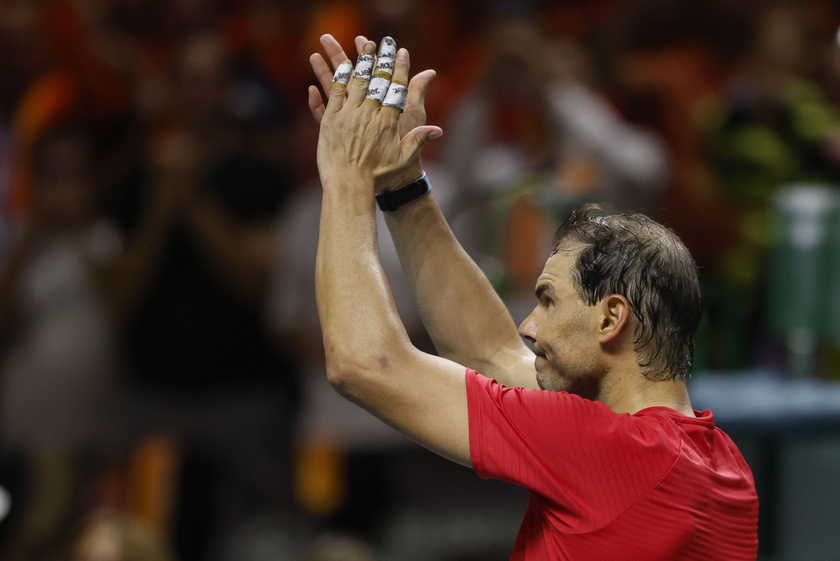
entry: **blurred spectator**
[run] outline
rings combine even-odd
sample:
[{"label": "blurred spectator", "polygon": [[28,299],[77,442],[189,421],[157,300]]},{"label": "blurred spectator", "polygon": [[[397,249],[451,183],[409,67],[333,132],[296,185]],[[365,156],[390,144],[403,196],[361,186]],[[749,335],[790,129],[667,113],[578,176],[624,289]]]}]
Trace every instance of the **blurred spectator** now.
[{"label": "blurred spectator", "polygon": [[[265,511],[292,505],[290,448],[300,407],[296,359],[302,356],[309,371],[306,436],[347,437],[330,452],[341,459],[343,446],[375,447],[399,437],[333,398],[323,379],[312,285],[318,204],[317,188],[291,190],[313,176],[316,129],[306,112],[304,86],[312,81],[306,58],[326,30],[348,45],[360,33],[377,40],[386,33],[411,50],[414,71],[433,67],[438,73],[427,99],[429,121],[444,126],[446,135],[423,154],[438,196],[459,236],[516,305],[516,294],[531,296],[534,268],[546,250],[533,240],[550,241],[553,209],[585,199],[650,211],[673,226],[687,242],[701,266],[711,313],[697,361],[720,368],[754,363],[765,252],[769,244],[769,203],[778,184],[795,180],[838,182],[840,53],[832,40],[840,14],[835,1],[622,0],[497,2],[492,8],[481,2],[324,0],[298,5],[261,0],[138,1],[6,0],[0,9],[0,332],[2,432],[26,459],[29,500],[13,513],[15,548],[0,555],[47,559],[69,517],[94,500],[89,490],[105,456],[129,427],[116,420],[114,333],[120,334],[135,438],[163,431],[183,447],[172,458],[183,480],[163,482],[152,493],[176,492],[170,515],[186,561],[227,554],[228,535]],[[401,310],[419,347],[429,348],[382,223],[383,253]],[[362,504],[345,504],[342,516],[362,531],[378,523],[369,512],[387,510],[388,491],[381,490]],[[103,219],[102,201],[114,208],[119,228]],[[294,330],[298,336],[293,354],[282,343]],[[268,303],[274,332],[267,335],[263,313]],[[367,463],[357,471],[366,478],[378,468]],[[324,501],[341,510],[341,492]],[[341,482],[319,481],[320,488],[341,489]],[[56,127],[72,114],[79,126]],[[599,51],[588,48],[597,33]]]},{"label": "blurred spectator", "polygon": [[305,555],[303,561],[376,561],[377,557],[372,547],[367,543],[351,535],[335,534],[326,534],[316,538]]},{"label": "blurred spectator", "polygon": [[16,530],[3,558],[8,560],[51,559],[67,525],[85,504],[83,492],[89,492],[107,457],[114,455],[118,442],[116,367],[114,348],[114,320],[105,270],[112,266],[119,249],[117,234],[102,220],[98,205],[99,191],[94,168],[95,155],[89,138],[80,128],[58,127],[49,131],[33,149],[35,189],[33,207],[20,237],[9,247],[2,248],[2,269],[0,275],[0,356],[2,363],[0,396],[3,439],[23,456],[27,467],[27,492]]},{"label": "blurred spectator", "polygon": [[[819,59],[820,42],[830,38],[814,35],[812,24],[797,3],[777,2],[767,7],[757,16],[753,43],[742,59],[733,78],[722,93],[719,103],[712,106],[705,116],[709,162],[726,197],[743,213],[745,227],[742,231],[748,245],[766,247],[771,242],[767,216],[774,194],[781,185],[795,181],[807,181],[835,183],[840,181],[840,109],[829,100],[821,84],[813,79],[816,69],[813,64]],[[749,277],[753,283],[761,267],[751,249],[742,248],[733,259],[738,270],[732,272],[742,279]],[[758,224],[764,225],[760,232],[753,227]]]},{"label": "blurred spectator", "polygon": [[127,89],[120,73],[120,50],[107,43],[101,34],[95,18],[86,18],[86,12],[70,1],[11,0],[5,3],[0,11],[0,68],[3,78],[0,88],[0,115],[4,126],[12,135],[10,147],[14,152],[16,162],[8,177],[9,183],[0,190],[6,211],[14,218],[20,218],[32,203],[34,191],[29,173],[33,147],[42,134],[56,122],[72,113],[82,119],[87,128],[98,133],[106,133],[125,106]]},{"label": "blurred spectator", "polygon": [[[316,227],[321,207],[320,185],[312,184],[299,190],[291,200],[278,220],[275,262],[269,305],[271,326],[277,337],[292,340],[300,358],[303,372],[305,414],[299,431],[297,492],[298,500],[314,521],[327,527],[354,532],[368,539],[377,539],[390,509],[395,506],[385,478],[370,477],[382,469],[376,451],[409,444],[405,437],[339,396],[324,379],[324,349],[316,307],[314,278],[318,235]],[[391,284],[393,294],[409,335],[418,347],[432,351],[433,347],[423,326],[410,288],[405,278],[384,218],[380,212],[378,230],[381,258]],[[452,212],[455,189],[445,170],[429,163],[426,168],[434,184],[436,196],[445,212]],[[357,457],[346,457],[354,451],[366,451]]]},{"label": "blurred spectator", "polygon": [[607,91],[624,113],[658,131],[667,146],[670,169],[669,181],[653,209],[653,217],[673,228],[687,244],[702,272],[719,270],[721,253],[735,243],[734,212],[719,198],[704,155],[702,135],[695,126],[698,109],[704,101],[715,96],[727,79],[733,53],[741,49],[751,12],[748,4],[716,0],[700,3],[689,0],[623,0],[602,22],[597,31],[596,51]]},{"label": "blurred spectator", "polygon": [[126,514],[115,511],[99,511],[88,517],[71,543],[70,552],[67,561],[175,561],[176,558],[171,547],[161,533]]},{"label": "blurred spectator", "polygon": [[702,122],[708,163],[723,199],[738,213],[738,244],[722,254],[724,282],[709,288],[711,332],[720,334],[713,347],[717,350],[716,365],[743,367],[769,358],[776,360],[762,345],[768,338],[766,277],[768,252],[776,241],[774,230],[774,199],[780,188],[793,183],[814,183],[840,185],[840,107],[831,102],[823,85],[817,78],[824,72],[822,55],[832,36],[819,33],[809,10],[803,10],[800,3],[780,0],[762,6],[756,13],[750,43],[739,60],[732,78],[715,101],[706,105]]},{"label": "blurred spectator", "polygon": [[503,278],[495,279],[511,298],[531,298],[533,280],[540,272],[557,219],[583,200],[598,202],[608,207],[650,210],[667,177],[667,162],[664,145],[656,135],[626,121],[596,89],[597,80],[587,51],[575,41],[550,37],[531,14],[518,13],[491,22],[486,38],[487,61],[481,78],[458,103],[450,117],[441,158],[458,186],[460,207],[473,210],[491,201],[488,214],[476,218],[488,224],[481,244],[484,252],[502,257]]},{"label": "blurred spectator", "polygon": [[[156,257],[133,274],[149,281],[138,287],[137,304],[128,317],[123,342],[130,389],[130,411],[134,433],[169,432],[182,442],[184,461],[174,515],[180,554],[184,561],[237,558],[227,547],[232,536],[247,520],[275,509],[291,508],[291,446],[297,414],[299,393],[295,357],[269,339],[261,317],[274,253],[274,221],[293,185],[293,173],[259,151],[264,122],[274,127],[284,124],[259,111],[261,100],[272,101],[272,91],[255,82],[237,81],[232,65],[216,33],[203,31],[187,36],[176,55],[171,89],[159,105],[144,108],[151,123],[169,125],[149,132],[147,144],[152,160],[141,161],[117,201],[128,243],[157,246]],[[151,220],[145,214],[143,200],[158,198],[168,201],[163,220]],[[155,119],[155,111],[172,116],[171,120]],[[157,224],[155,232],[138,226]]]},{"label": "blurred spectator", "polygon": [[[744,59],[744,53],[749,50],[757,23],[769,9],[767,3],[749,1],[736,3],[716,0],[700,4],[686,0],[629,0],[621,3],[600,27],[598,52],[613,94],[627,113],[635,114],[656,127],[667,142],[671,164],[671,179],[653,216],[673,227],[689,247],[699,266],[708,313],[699,331],[695,360],[698,368],[741,368],[749,363],[755,330],[747,311],[756,292],[736,293],[727,277],[735,254],[743,235],[740,209],[722,193],[714,165],[709,160],[709,131],[724,120],[719,96],[737,73],[736,62]],[[730,160],[739,157],[730,152],[723,157]],[[788,49],[784,41],[777,46]]]}]

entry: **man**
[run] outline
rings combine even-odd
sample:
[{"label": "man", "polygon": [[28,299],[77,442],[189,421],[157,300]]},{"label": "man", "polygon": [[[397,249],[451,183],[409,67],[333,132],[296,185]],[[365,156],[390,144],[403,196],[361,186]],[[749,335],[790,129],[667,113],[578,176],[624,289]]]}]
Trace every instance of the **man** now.
[{"label": "man", "polygon": [[[442,135],[440,128],[424,125],[423,99],[434,72],[424,71],[408,82],[409,57],[386,37],[371,73],[375,43],[357,38],[360,55],[355,71],[338,43],[328,34],[321,39],[330,63],[317,53],[309,59],[329,97],[325,107],[316,88],[310,87],[309,104],[321,127],[317,160],[324,190],[316,271],[316,289],[330,381],[339,392],[428,448],[485,476],[500,479],[528,488],[531,499],[511,558],[517,560],[753,560],[756,555],[757,502],[751,472],[733,443],[714,424],[711,412],[693,412],[685,382],[692,358],[692,341],[702,310],[694,262],[674,232],[637,213],[601,217],[594,206],[580,209],[559,229],[556,246],[536,284],[537,306],[518,329],[484,275],[458,244],[422,181],[419,155],[424,142]],[[399,319],[377,255],[374,198],[387,210],[387,221],[423,317],[441,356],[426,355],[412,346]]]}]

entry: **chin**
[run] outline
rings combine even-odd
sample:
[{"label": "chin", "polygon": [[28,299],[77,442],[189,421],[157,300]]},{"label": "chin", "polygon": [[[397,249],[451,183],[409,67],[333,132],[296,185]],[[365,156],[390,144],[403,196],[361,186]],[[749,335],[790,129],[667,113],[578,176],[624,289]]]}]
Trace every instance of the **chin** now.
[{"label": "chin", "polygon": [[548,391],[567,391],[566,384],[555,376],[545,376],[538,372],[536,379],[538,385],[540,389]]}]

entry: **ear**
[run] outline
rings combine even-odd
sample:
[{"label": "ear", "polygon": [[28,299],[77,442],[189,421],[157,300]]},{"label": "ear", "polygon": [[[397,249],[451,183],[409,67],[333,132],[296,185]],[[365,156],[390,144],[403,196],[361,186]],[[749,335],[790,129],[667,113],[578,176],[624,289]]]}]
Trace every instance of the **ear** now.
[{"label": "ear", "polygon": [[632,314],[630,305],[628,301],[624,296],[617,294],[613,294],[603,299],[599,305],[601,309],[602,315],[600,320],[598,332],[599,336],[599,342],[603,344],[618,340],[618,339],[628,328]]}]

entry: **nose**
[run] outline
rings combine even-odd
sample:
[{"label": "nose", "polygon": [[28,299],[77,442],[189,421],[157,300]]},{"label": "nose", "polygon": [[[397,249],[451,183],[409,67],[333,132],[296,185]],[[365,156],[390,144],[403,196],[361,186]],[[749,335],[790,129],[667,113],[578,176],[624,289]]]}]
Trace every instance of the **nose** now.
[{"label": "nose", "polygon": [[536,307],[522,322],[519,327],[519,335],[531,343],[535,342],[537,324],[536,326],[535,315]]}]

